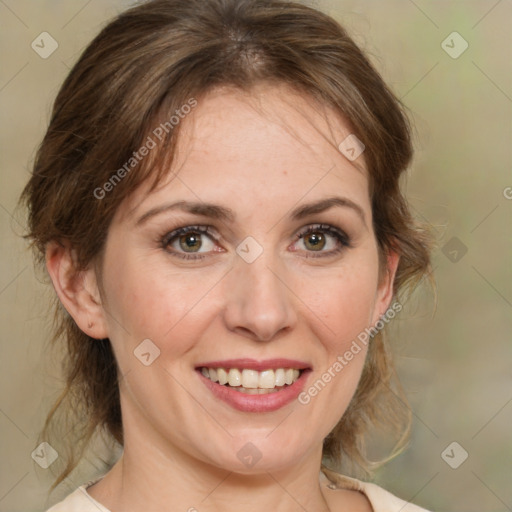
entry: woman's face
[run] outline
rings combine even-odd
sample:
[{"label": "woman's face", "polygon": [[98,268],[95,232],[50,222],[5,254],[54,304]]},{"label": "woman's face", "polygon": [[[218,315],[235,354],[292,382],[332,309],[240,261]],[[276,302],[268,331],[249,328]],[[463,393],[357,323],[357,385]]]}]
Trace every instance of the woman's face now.
[{"label": "woman's face", "polygon": [[[365,347],[338,371],[332,369],[361,332],[376,322],[388,307],[396,258],[389,258],[390,275],[379,281],[378,254],[363,155],[352,163],[336,148],[350,133],[350,129],[327,109],[322,115],[312,101],[283,87],[259,86],[250,96],[230,89],[218,89],[205,96],[182,122],[177,157],[167,180],[152,193],[143,187],[120,207],[110,227],[104,256],[102,281],[106,336],[110,337],[121,373],[120,386],[126,449],[133,443],[146,443],[160,454],[183,454],[228,470],[247,473],[288,467],[310,456],[320,456],[322,441],[343,415],[357,386],[366,353]],[[303,394],[330,369],[331,379],[308,402]]]}]

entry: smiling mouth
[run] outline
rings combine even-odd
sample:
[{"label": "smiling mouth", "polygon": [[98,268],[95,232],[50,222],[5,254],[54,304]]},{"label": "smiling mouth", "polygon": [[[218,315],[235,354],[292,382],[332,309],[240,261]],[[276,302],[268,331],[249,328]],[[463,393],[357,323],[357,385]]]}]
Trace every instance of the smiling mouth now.
[{"label": "smiling mouth", "polygon": [[247,394],[268,394],[277,392],[290,386],[297,381],[304,370],[292,368],[281,368],[259,371],[251,369],[223,368],[200,367],[199,369],[204,377],[215,383],[231,388],[236,391]]}]

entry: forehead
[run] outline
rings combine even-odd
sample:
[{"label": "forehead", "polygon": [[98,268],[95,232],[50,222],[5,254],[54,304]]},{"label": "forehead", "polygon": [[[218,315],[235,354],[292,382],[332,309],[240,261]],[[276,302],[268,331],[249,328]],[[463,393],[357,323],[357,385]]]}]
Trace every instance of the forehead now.
[{"label": "forehead", "polygon": [[284,85],[264,85],[255,86],[249,93],[229,87],[216,88],[199,99],[197,107],[182,122],[170,172],[150,194],[144,185],[134,193],[124,210],[131,212],[143,204],[153,200],[166,199],[170,195],[186,195],[189,200],[209,201],[213,197],[234,201],[235,197],[258,198],[257,191],[264,192],[265,199],[271,199],[274,191],[277,196],[284,193],[297,200],[308,193],[341,191],[359,195],[361,199],[368,199],[368,183],[364,154],[354,161],[347,159],[337,146],[351,134],[350,125],[336,113],[325,105]]},{"label": "forehead", "polygon": [[[191,153],[207,154],[225,159],[231,158],[256,159],[269,155],[279,159],[290,158],[290,150],[300,152],[300,158],[307,158],[308,163],[316,163],[320,165],[342,158],[338,146],[351,132],[348,122],[325,105],[317,101],[313,97],[302,94],[283,84],[275,85],[261,84],[254,87],[248,92],[229,87],[218,88],[203,97],[193,115],[185,121],[180,139],[178,159],[174,167],[180,167],[180,157],[190,158]],[[355,169],[365,172],[363,156],[357,161],[352,163]]]}]

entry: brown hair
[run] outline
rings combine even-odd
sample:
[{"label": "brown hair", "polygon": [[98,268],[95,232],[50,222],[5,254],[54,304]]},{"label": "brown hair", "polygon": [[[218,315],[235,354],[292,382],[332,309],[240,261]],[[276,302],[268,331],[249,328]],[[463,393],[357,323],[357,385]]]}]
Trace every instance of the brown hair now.
[{"label": "brown hair", "polygon": [[[147,179],[154,179],[155,185],[169,167],[161,162],[172,157],[180,126],[167,130],[159,148],[129,171],[100,200],[94,192],[105,185],[144,143],[163,115],[168,117],[192,98],[200,98],[215,86],[227,85],[246,90],[260,82],[285,84],[328,105],[350,122],[354,134],[364,143],[376,236],[381,258],[393,247],[401,256],[394,283],[396,296],[401,297],[429,270],[429,234],[414,222],[399,186],[399,178],[411,162],[412,148],[409,123],[401,105],[369,61],[336,20],[306,5],[278,0],[153,0],[124,12],[105,27],[84,52],[65,81],[55,101],[49,127],[36,156],[33,174],[21,197],[29,209],[29,239],[33,242],[39,263],[43,263],[46,245],[52,241],[67,243],[76,251],[77,271],[99,261],[111,220],[122,201]],[[46,441],[59,411],[75,428],[67,446],[72,450],[52,490],[77,466],[94,434],[101,430],[122,446],[123,436],[116,362],[108,339],[94,340],[82,332],[61,305],[57,303],[55,339],[68,343],[64,358],[66,385],[48,416],[41,436]],[[367,470],[370,466],[363,442],[370,425],[389,425],[403,444],[408,428],[408,414],[382,331],[372,338],[358,389],[344,416],[324,442],[324,457],[334,463],[354,463]]]}]

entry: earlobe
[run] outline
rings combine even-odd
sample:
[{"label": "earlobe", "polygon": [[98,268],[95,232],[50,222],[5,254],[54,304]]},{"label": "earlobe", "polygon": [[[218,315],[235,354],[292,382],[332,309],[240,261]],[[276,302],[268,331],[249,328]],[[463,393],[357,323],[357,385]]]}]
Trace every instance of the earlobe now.
[{"label": "earlobe", "polygon": [[56,292],[62,304],[82,331],[92,338],[100,339],[108,337],[107,325],[96,276],[94,269],[90,268],[77,272],[75,262],[74,253],[72,249],[56,242],[52,242],[47,245],[45,256],[46,266]]},{"label": "earlobe", "polygon": [[394,291],[394,287],[393,285],[400,258],[399,253],[393,250],[389,250],[386,257],[386,267],[382,272],[376,298],[377,298],[374,310],[374,317],[372,320],[372,326],[383,316],[390,306]]}]

